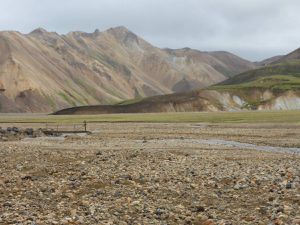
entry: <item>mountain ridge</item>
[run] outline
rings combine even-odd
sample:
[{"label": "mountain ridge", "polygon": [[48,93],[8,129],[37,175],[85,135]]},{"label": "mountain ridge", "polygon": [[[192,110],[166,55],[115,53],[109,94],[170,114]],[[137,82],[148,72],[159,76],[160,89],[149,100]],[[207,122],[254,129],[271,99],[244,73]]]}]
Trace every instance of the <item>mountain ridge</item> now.
[{"label": "mountain ridge", "polygon": [[203,52],[191,49],[185,52],[181,50],[172,50],[172,53],[154,46],[129,30],[122,26],[102,31],[96,30],[91,33],[78,31],[61,34],[50,32],[40,27],[25,35],[16,31],[0,31],[0,88],[6,91],[1,93],[7,101],[12,102],[16,107],[5,108],[5,104],[0,104],[0,112],[49,112],[73,106],[97,104],[109,104],[128,99],[139,97],[146,97],[163,94],[170,94],[176,91],[188,91],[198,88],[203,88],[227,79],[228,77],[256,67],[254,63],[240,58],[230,53],[215,53]]}]

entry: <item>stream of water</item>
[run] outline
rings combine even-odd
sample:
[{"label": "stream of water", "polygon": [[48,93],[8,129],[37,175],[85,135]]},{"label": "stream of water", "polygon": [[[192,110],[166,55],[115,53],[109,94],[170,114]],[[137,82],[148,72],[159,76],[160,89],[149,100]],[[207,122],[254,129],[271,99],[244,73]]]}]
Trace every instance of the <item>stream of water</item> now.
[{"label": "stream of water", "polygon": [[210,139],[206,140],[202,139],[197,139],[196,142],[200,144],[217,145],[219,145],[229,147],[246,149],[250,149],[262,151],[278,152],[293,153],[300,153],[300,148],[279,147],[269,146],[261,146],[253,144],[245,143],[234,141],[223,140],[217,139]]}]

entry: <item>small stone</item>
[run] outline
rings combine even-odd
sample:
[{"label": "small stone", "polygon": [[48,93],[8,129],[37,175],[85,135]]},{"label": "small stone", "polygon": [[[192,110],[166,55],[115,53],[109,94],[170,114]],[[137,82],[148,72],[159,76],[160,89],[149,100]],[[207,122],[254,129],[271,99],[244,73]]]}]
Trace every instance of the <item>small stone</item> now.
[{"label": "small stone", "polygon": [[235,190],[237,190],[241,189],[241,186],[238,184],[237,183],[234,187]]},{"label": "small stone", "polygon": [[215,225],[214,221],[209,219],[201,222],[195,223],[198,225]]},{"label": "small stone", "polygon": [[278,218],[278,220],[277,218],[274,222],[274,225],[280,225],[284,224],[282,220]]},{"label": "small stone", "polygon": [[9,140],[8,139],[7,137],[1,137],[1,140],[5,142]]},{"label": "small stone", "polygon": [[266,207],[263,207],[259,208],[259,211],[262,215],[266,215],[268,210],[267,209]]},{"label": "small stone", "polygon": [[76,209],[72,209],[71,211],[70,209],[70,215],[73,217],[75,217],[77,213],[77,210]]},{"label": "small stone", "polygon": [[165,208],[157,208],[155,212],[156,215],[160,216],[165,213],[166,209],[165,211]]},{"label": "small stone", "polygon": [[24,176],[20,179],[25,180],[27,180],[34,181],[38,179],[34,176],[27,175],[25,176]]},{"label": "small stone", "polygon": [[101,151],[97,151],[96,154],[97,156],[101,156],[102,154],[102,152]]},{"label": "small stone", "polygon": [[32,136],[34,132],[35,131],[31,128],[26,128],[28,129],[25,129],[24,133],[29,136]]},{"label": "small stone", "polygon": [[18,133],[19,132],[19,128],[15,127],[13,127],[12,130],[13,132]]},{"label": "small stone", "polygon": [[202,206],[198,205],[196,206],[192,206],[191,211],[194,212],[204,212],[205,210],[206,209]]},{"label": "small stone", "polygon": [[139,205],[140,203],[140,201],[133,201],[131,204],[135,206]]},{"label": "small stone", "polygon": [[3,205],[3,207],[12,207],[12,204],[9,202],[5,202]]},{"label": "small stone", "polygon": [[292,189],[293,187],[293,186],[292,182],[288,182],[286,185],[286,189]]},{"label": "small stone", "polygon": [[292,223],[292,224],[296,225],[300,225],[300,218],[297,218],[293,220]]},{"label": "small stone", "polygon": [[275,199],[273,196],[269,197],[268,201],[269,200],[271,202],[275,200]]},{"label": "small stone", "polygon": [[285,205],[283,206],[284,212],[284,213],[289,215],[289,213],[290,215],[293,209],[292,207]]},{"label": "small stone", "polygon": [[248,216],[244,218],[244,221],[249,222],[251,222],[255,220],[255,217],[253,216]]}]

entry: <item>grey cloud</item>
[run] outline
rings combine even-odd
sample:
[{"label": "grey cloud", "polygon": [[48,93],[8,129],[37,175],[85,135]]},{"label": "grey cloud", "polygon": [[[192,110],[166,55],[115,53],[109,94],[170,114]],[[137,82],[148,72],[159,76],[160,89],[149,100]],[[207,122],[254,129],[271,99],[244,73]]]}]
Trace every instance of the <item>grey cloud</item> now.
[{"label": "grey cloud", "polygon": [[169,47],[174,48],[189,47],[203,50],[226,50],[252,60],[257,60],[279,54],[284,54],[300,47],[300,16],[298,12],[300,8],[300,0],[209,0],[92,0],[2,0],[0,11],[0,30],[18,30],[26,34],[37,27],[43,27],[51,31],[56,31],[60,33],[66,33],[70,31],[79,30],[90,32],[97,28],[104,30],[111,27],[122,25],[127,27],[150,42],[160,47]]}]

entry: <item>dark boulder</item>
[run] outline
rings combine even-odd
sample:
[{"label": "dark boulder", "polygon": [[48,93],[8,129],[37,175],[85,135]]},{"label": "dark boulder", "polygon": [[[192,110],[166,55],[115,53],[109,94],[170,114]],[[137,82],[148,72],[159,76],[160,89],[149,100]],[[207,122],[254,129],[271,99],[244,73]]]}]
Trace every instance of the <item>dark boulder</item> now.
[{"label": "dark boulder", "polygon": [[12,131],[16,133],[19,133],[20,129],[19,131],[19,128],[15,127],[12,127]]},{"label": "dark boulder", "polygon": [[34,134],[34,130],[32,128],[29,128],[25,129],[24,133],[29,136],[32,136]]}]

